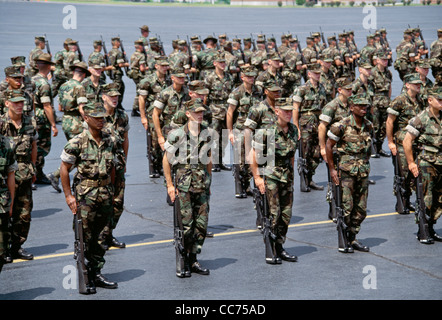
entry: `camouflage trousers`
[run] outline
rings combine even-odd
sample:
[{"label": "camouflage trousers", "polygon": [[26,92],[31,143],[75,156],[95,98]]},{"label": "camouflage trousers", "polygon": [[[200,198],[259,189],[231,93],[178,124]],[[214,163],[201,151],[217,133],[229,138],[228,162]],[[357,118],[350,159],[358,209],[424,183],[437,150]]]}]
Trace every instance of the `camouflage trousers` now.
[{"label": "camouflage trousers", "polygon": [[54,77],[52,80],[51,90],[52,92],[52,96],[55,97],[58,95],[58,92],[60,88],[63,84],[69,80],[69,78],[64,75],[58,75],[55,73],[54,72]]},{"label": "camouflage trousers", "polygon": [[20,182],[16,182],[15,194],[13,207],[12,218],[11,216],[12,225],[10,230],[10,234],[11,250],[14,251],[19,249],[23,243],[27,240],[30,228],[31,218],[31,214],[33,207],[32,179],[28,179]]},{"label": "camouflage trousers", "polygon": [[200,254],[206,236],[208,223],[209,203],[210,195],[206,192],[196,193],[179,191],[177,198],[179,202],[179,208],[182,220],[183,227],[184,243],[185,248],[188,252]]},{"label": "camouflage trousers", "polygon": [[113,81],[113,82],[118,84],[118,90],[120,94],[120,96],[118,96],[118,105],[117,107],[123,110],[124,110],[124,107],[122,106],[123,96],[124,98],[125,86],[123,79],[122,81],[122,76],[115,76],[115,78]]},{"label": "camouflage trousers", "polygon": [[375,97],[373,103],[372,112],[374,131],[374,137],[376,141],[376,150],[379,151],[382,147],[382,145],[386,136],[386,121],[388,116],[387,109],[390,103],[390,99],[386,96],[381,96],[379,97]]},{"label": "camouflage trousers", "polygon": [[344,214],[344,223],[348,226],[350,233],[356,234],[359,232],[361,224],[366,216],[369,180],[368,177],[352,176],[341,170],[340,181],[342,192],[342,207]]},{"label": "camouflage trousers", "polygon": [[35,164],[36,169],[37,179],[41,177],[43,173],[43,169],[45,162],[45,158],[49,153],[51,149],[52,141],[51,142],[52,135],[50,125],[45,124],[41,125],[42,124],[37,123],[37,131],[38,135],[37,146],[37,153],[36,166]]},{"label": "camouflage trousers", "polygon": [[272,222],[271,228],[276,237],[276,242],[283,244],[285,241],[288,228],[292,216],[293,194],[293,180],[286,182],[282,182],[268,178],[266,180],[266,194],[268,201],[269,210]]},{"label": "camouflage trousers", "polygon": [[162,166],[163,153],[158,141],[158,137],[156,132],[152,117],[153,109],[148,114],[146,110],[146,114],[148,119],[148,129],[151,135],[152,141],[152,148],[151,153],[154,164],[154,168],[161,172]]},{"label": "camouflage trousers", "polygon": [[221,164],[225,153],[225,149],[228,143],[228,139],[223,139],[223,130],[227,129],[226,120],[226,109],[217,105],[210,105],[210,109],[212,113],[212,122],[209,126],[213,129],[218,133],[218,138],[213,149],[214,153],[212,156],[213,164]]},{"label": "camouflage trousers", "polygon": [[424,199],[425,205],[432,224],[436,222],[442,214],[442,165],[436,165],[420,158],[419,162],[419,166],[422,173],[422,179]]},{"label": "camouflage trousers", "polygon": [[10,196],[8,191],[1,191],[0,194],[0,270],[1,272],[1,267],[4,262],[5,254],[8,249],[9,245],[9,223],[10,221],[9,212],[11,201]]},{"label": "camouflage trousers", "polygon": [[[99,236],[113,214],[113,195],[112,186],[92,188],[85,194],[80,194],[76,193],[76,196],[78,211],[81,215],[83,226],[83,235],[85,247],[85,257],[88,262],[88,266],[94,271],[98,271],[105,265],[105,258],[104,260],[105,251],[99,243]],[[82,187],[80,186],[76,186],[77,190]]]},{"label": "camouflage trousers", "polygon": [[317,115],[313,114],[301,114],[299,121],[300,128],[301,132],[301,143],[303,144],[304,156],[306,160],[307,164],[307,168],[311,176],[313,176],[320,162],[321,157],[320,155],[320,151],[318,133],[319,119]]},{"label": "camouflage trousers", "polygon": [[252,174],[251,169],[249,164],[246,160],[246,151],[251,151],[246,149],[245,144],[245,140],[244,131],[237,129],[233,129],[233,132],[235,139],[233,147],[234,157],[234,164],[239,165],[239,172],[241,180],[244,182],[244,185],[249,186],[252,178]]},{"label": "camouflage trousers", "polygon": [[405,196],[408,197],[410,196],[413,190],[415,190],[415,180],[412,173],[410,172],[408,168],[408,164],[406,159],[404,149],[402,145],[402,144],[397,143],[399,144],[396,144],[397,150],[397,154],[399,157],[399,162],[402,169],[402,172],[405,179],[404,183],[405,189]]},{"label": "camouflage trousers", "polygon": [[108,239],[108,240],[112,239],[113,235],[113,231],[116,227],[122,214],[124,210],[124,205],[125,179],[125,171],[123,167],[122,169],[116,170],[114,186],[113,213],[108,222],[102,231],[100,237],[100,241]]}]

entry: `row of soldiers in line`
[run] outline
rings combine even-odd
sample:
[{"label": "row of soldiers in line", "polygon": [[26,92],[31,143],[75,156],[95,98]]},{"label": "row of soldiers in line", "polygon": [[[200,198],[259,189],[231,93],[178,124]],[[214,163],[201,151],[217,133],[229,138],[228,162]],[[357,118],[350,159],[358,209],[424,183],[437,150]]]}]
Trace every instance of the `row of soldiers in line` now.
[{"label": "row of soldiers in line", "polygon": [[[208,79],[227,75],[225,54],[218,54],[214,60],[214,68],[203,81],[194,81],[189,83],[189,90],[186,89],[186,73],[179,70],[174,72],[170,78],[172,85],[166,81],[170,65],[169,61],[163,56],[156,57],[154,66],[155,70],[150,76],[143,80],[146,87],[138,86],[140,112],[144,111],[153,119],[144,123],[146,130],[151,123],[152,134],[157,136],[156,142],[164,150],[165,138],[173,126],[185,123],[186,118],[176,110],[188,99],[203,98],[209,96],[210,109],[211,115],[206,118],[215,130],[227,122],[226,126],[233,131],[246,127],[252,129],[260,123],[272,123],[275,119],[258,108],[248,109],[262,103],[268,109],[275,105],[276,99],[282,95],[283,89],[278,83],[266,82],[258,83],[259,76],[256,68],[248,65],[243,66],[240,72],[242,83],[232,91],[227,90],[228,111],[222,108],[223,101],[217,95],[220,91],[212,90]],[[99,101],[99,79],[104,66],[100,63],[90,62],[89,66],[77,62],[69,67],[73,74],[69,84],[65,84],[63,88],[60,103],[64,112],[65,121],[62,126],[69,141],[68,132],[76,134],[72,128],[77,126],[83,121],[78,107],[88,101]],[[317,97],[309,95],[307,91],[320,84],[320,77],[323,73],[326,59],[322,59],[322,66],[314,62],[309,64],[307,75],[309,79],[305,85],[296,88],[292,96],[295,108],[293,121],[301,133],[304,150],[316,149],[310,138],[318,138],[314,134],[304,137],[312,127],[307,117],[317,117],[325,104],[327,91],[322,88]],[[39,68],[39,74],[32,82],[35,87],[33,101],[38,124],[38,115],[42,121],[46,116],[45,132],[39,132],[39,142],[44,137],[50,137],[50,130],[57,134],[54,116],[49,110],[52,102],[53,94],[48,92],[48,85],[45,81],[52,68],[51,57],[45,54],[34,59]],[[338,89],[339,94],[334,101],[345,99],[345,88],[351,85],[353,94],[361,90],[348,78],[340,78]],[[10,69],[7,78],[18,80],[19,86],[25,77],[22,72]],[[90,89],[86,95],[79,94],[83,89],[76,82],[82,82],[89,73]],[[269,65],[278,68],[281,62],[280,57],[274,54],[268,61]],[[376,58],[376,67],[380,67],[389,58],[385,53]],[[316,164],[312,160],[309,186],[321,189],[311,180]],[[365,71],[372,69],[368,62],[359,67],[359,73],[363,75]],[[411,74],[413,79],[404,82],[421,81],[421,75]],[[204,43],[217,42],[213,37],[208,37]],[[32,108],[29,104],[23,108],[32,113]],[[250,175],[250,170],[241,170],[245,176]],[[45,151],[42,147],[38,147],[40,154]],[[247,190],[247,179],[243,179],[246,186],[244,190]],[[221,92],[227,89],[221,84]],[[385,88],[379,94],[385,96]],[[365,85],[362,77],[360,87]],[[246,195],[244,191],[238,196]],[[234,132],[231,141],[235,140]],[[214,162],[223,165],[219,160]],[[113,88],[122,89],[118,85]],[[307,155],[307,159],[314,158]],[[167,83],[165,88],[160,87]],[[36,107],[35,101],[40,105]],[[211,92],[215,97],[210,97]],[[37,152],[37,163],[39,157]]]}]

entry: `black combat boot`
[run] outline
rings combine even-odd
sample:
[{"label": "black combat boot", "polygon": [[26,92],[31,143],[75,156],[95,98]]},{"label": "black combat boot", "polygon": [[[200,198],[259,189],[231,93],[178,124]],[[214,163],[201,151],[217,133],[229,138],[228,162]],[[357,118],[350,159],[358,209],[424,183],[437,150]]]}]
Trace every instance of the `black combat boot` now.
[{"label": "black combat boot", "polygon": [[365,246],[356,239],[356,234],[350,231],[349,230],[348,237],[348,241],[351,245],[351,247],[355,250],[363,252],[369,252],[369,247]]},{"label": "black combat boot", "polygon": [[203,268],[197,259],[197,254],[195,253],[189,253],[189,261],[191,268],[191,272],[196,273],[203,275],[209,275],[210,273],[209,269]]},{"label": "black combat boot", "polygon": [[100,271],[96,271],[98,272],[95,272],[95,277],[93,281],[96,287],[100,287],[108,289],[114,289],[118,288],[118,286],[117,282],[114,282],[107,279],[102,275]]},{"label": "black combat boot", "polygon": [[283,247],[281,243],[277,243],[276,241],[275,246],[276,252],[278,257],[283,260],[291,262],[296,262],[297,260],[297,256],[293,255],[290,255]]},{"label": "black combat boot", "polygon": [[442,237],[435,232],[434,227],[434,223],[430,222],[428,224],[429,228],[429,232],[431,237],[434,241],[442,242]]}]

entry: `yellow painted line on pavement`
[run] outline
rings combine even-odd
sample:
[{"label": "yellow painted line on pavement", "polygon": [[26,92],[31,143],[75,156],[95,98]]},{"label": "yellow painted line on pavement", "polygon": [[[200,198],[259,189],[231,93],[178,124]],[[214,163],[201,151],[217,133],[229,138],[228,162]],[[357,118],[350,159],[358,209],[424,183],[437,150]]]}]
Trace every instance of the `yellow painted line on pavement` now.
[{"label": "yellow painted line on pavement", "polygon": [[[167,240],[163,240],[155,241],[133,244],[126,245],[126,248],[130,248],[144,246],[168,243],[173,242],[173,239],[169,239]],[[254,229],[248,229],[246,230],[234,231],[214,234],[214,237],[228,236],[233,235],[243,234],[255,232],[260,232],[260,230]],[[330,220],[325,220],[321,221],[302,223],[298,223],[292,224],[287,227],[291,228],[325,224],[334,223]],[[34,260],[41,260],[62,257],[69,256],[73,256],[73,252],[67,252],[65,253],[53,254],[34,257]],[[396,212],[388,213],[369,215],[365,219],[374,218],[385,217],[387,216],[398,215],[397,211]],[[13,263],[25,262],[26,260],[16,259]],[[118,248],[110,248],[110,250],[118,250]]]}]

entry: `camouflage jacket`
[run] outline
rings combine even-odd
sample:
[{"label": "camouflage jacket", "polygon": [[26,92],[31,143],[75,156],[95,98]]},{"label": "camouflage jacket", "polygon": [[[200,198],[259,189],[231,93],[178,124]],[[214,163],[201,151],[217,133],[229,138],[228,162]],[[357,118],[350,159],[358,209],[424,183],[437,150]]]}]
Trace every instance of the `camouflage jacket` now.
[{"label": "camouflage jacket", "polygon": [[323,122],[327,123],[327,126],[334,124],[334,123],[339,121],[346,117],[348,117],[350,113],[348,105],[344,105],[339,97],[340,96],[337,96],[324,107],[320,116],[319,115],[319,120],[323,121]]},{"label": "camouflage jacket", "polygon": [[418,94],[416,98],[416,102],[412,101],[407,92],[403,92],[393,100],[391,102],[390,106],[387,110],[388,113],[396,116],[393,131],[398,143],[402,144],[404,138],[406,133],[406,127],[410,119],[416,116],[423,108],[423,101]]},{"label": "camouflage jacket", "polygon": [[295,89],[292,96],[294,102],[300,102],[300,107],[299,114],[301,115],[308,112],[321,112],[327,101],[326,91],[324,87],[320,82],[317,86],[316,89],[309,80],[303,85]]},{"label": "camouflage jacket", "polygon": [[410,120],[406,128],[407,131],[417,138],[417,144],[422,147],[423,151],[419,155],[420,158],[439,166],[442,166],[442,128],[441,123],[442,117],[440,111],[438,115],[434,115],[431,111],[430,107],[428,107]]},{"label": "camouflage jacket", "polygon": [[336,87],[336,84],[335,77],[331,69],[329,69],[326,73],[322,68],[319,82],[322,84],[326,92],[327,102],[331,101],[333,98],[333,94]]},{"label": "camouflage jacket", "polygon": [[373,125],[369,120],[364,119],[362,126],[359,128],[352,114],[340,121],[333,124],[328,132],[328,137],[337,142],[337,150],[340,156],[339,165],[340,170],[342,170],[353,176],[365,177],[369,176],[370,168],[371,145],[372,141]]},{"label": "camouflage jacket", "polygon": [[[34,108],[33,107],[33,99],[31,95],[31,94],[22,87],[20,90],[25,98],[23,109],[23,113],[27,115],[33,115]],[[5,90],[1,91],[0,92],[0,115],[2,115],[6,113],[7,112],[7,108],[5,103],[7,99],[8,95],[11,90],[12,89],[6,88]]]},{"label": "camouflage jacket", "polygon": [[265,60],[267,60],[267,52],[264,50],[258,50],[254,52],[253,52],[250,58],[250,64],[254,66],[260,71],[264,70],[263,69],[263,65],[262,65]]},{"label": "camouflage jacket", "polygon": [[65,72],[64,65],[64,60],[66,59],[68,52],[66,49],[63,49],[55,53],[54,58],[55,68],[54,75],[58,77],[65,77],[67,76]]},{"label": "camouflage jacket", "polygon": [[176,188],[183,192],[201,193],[206,192],[210,189],[211,181],[211,175],[208,170],[207,164],[211,161],[211,150],[215,141],[212,140],[214,133],[213,129],[200,125],[200,133],[198,137],[191,136],[187,123],[179,128],[172,130],[168,136],[164,146],[168,154],[168,158],[175,173]]},{"label": "camouflage jacket", "polygon": [[[255,150],[258,164],[265,162],[265,173],[268,178],[285,183],[293,184],[293,177],[294,179],[292,160],[295,156],[298,143],[298,131],[295,125],[288,123],[288,130],[286,133],[277,122],[264,129],[257,130],[252,142],[252,146]],[[265,156],[265,160],[261,158]]]},{"label": "camouflage jacket", "polygon": [[89,194],[90,198],[98,197],[101,188],[107,188],[113,190],[110,183],[100,187],[93,186],[93,182],[99,183],[108,180],[114,167],[117,162],[116,156],[116,148],[112,136],[104,132],[102,134],[102,141],[98,144],[92,136],[89,130],[85,129],[79,134],[67,142],[61,155],[61,160],[66,163],[71,164],[78,169],[74,178],[75,193],[77,198]]},{"label": "camouflage jacket", "polygon": [[267,128],[273,124],[277,121],[277,117],[275,112],[273,108],[268,104],[267,98],[258,104],[250,107],[248,115],[246,120],[244,124],[244,128],[248,128],[254,131],[261,128]]},{"label": "camouflage jacket", "polygon": [[31,179],[35,172],[35,166],[33,163],[31,158],[33,142],[37,140],[38,136],[36,129],[36,122],[34,118],[30,116],[22,116],[22,123],[20,127],[16,128],[9,116],[9,113],[6,113],[0,117],[0,136],[4,136],[9,138],[13,147],[18,167],[15,173],[16,182],[20,182]]},{"label": "camouflage jacket", "polygon": [[129,118],[126,112],[123,110],[116,108],[115,113],[112,115],[105,116],[106,123],[103,129],[103,131],[109,134],[113,137],[116,149],[116,157],[118,161],[116,164],[116,169],[123,169],[126,165],[126,156],[124,152],[123,145],[125,138],[126,132],[127,134],[130,128],[129,123]]},{"label": "camouflage jacket", "polygon": [[169,125],[175,113],[180,109],[181,109],[184,102],[189,100],[188,90],[186,86],[183,86],[180,92],[175,91],[172,84],[170,86],[162,90],[157,96],[153,104],[154,107],[161,110],[162,119],[163,123],[163,132],[166,132]]},{"label": "camouflage jacket", "polygon": [[209,90],[208,101],[209,106],[212,113],[212,117],[221,120],[225,119],[227,110],[227,102],[229,95],[233,89],[234,83],[233,79],[230,73],[224,72],[224,77],[220,78],[215,71],[208,74],[204,79],[205,85]]},{"label": "camouflage jacket", "polygon": [[311,60],[317,58],[317,54],[314,48],[306,46],[302,51],[304,57],[307,63],[307,64],[311,63]]},{"label": "camouflage jacket", "polygon": [[145,72],[141,72],[140,67],[142,64],[146,65],[146,57],[144,53],[137,51],[136,51],[131,55],[130,60],[130,67],[129,65],[130,70],[128,73],[128,77],[129,77],[135,81],[139,81],[140,80],[145,76]]},{"label": "camouflage jacket", "polygon": [[84,89],[84,93],[86,97],[89,102],[101,102],[102,90],[102,83],[99,82],[98,86],[95,86],[91,79],[91,77],[86,77],[81,83]]},{"label": "camouflage jacket", "polygon": [[26,75],[30,76],[31,77],[35,76],[38,72],[38,69],[36,65],[35,59],[44,52],[38,47],[37,47],[32,50],[31,51],[29,55],[29,66],[27,70],[26,71]]},{"label": "camouflage jacket", "polygon": [[370,79],[372,78],[367,79],[367,83],[365,85],[359,76],[353,83],[352,88],[352,93],[353,95],[358,94],[366,94],[367,98],[370,102],[371,104],[373,101],[374,94],[375,90],[374,82]]},{"label": "camouflage jacket", "polygon": [[252,86],[252,92],[249,94],[242,83],[241,85],[232,91],[227,101],[228,104],[235,106],[235,110],[233,116],[233,128],[240,130],[244,130],[244,124],[247,118],[249,111],[253,106],[257,106],[262,100],[262,94],[260,90],[256,86]]},{"label": "camouflage jacket", "polygon": [[113,71],[114,75],[116,79],[120,79],[123,75],[123,71],[122,70],[118,65],[125,62],[123,54],[118,48],[112,48],[110,52],[109,50],[108,56],[109,54],[109,59],[110,65],[111,65],[115,68]]},{"label": "camouflage jacket", "polygon": [[391,71],[386,68],[383,72],[376,66],[372,69],[371,78],[374,89],[374,95],[384,95],[382,96],[388,95],[389,92],[391,88],[392,79],[393,77]]},{"label": "camouflage jacket", "polygon": [[367,61],[371,64],[373,65],[373,58],[377,50],[375,46],[367,45],[361,49],[360,56],[360,60],[363,61]]},{"label": "camouflage jacket", "polygon": [[8,175],[9,173],[17,170],[17,164],[15,160],[14,151],[10,141],[7,137],[0,135],[0,214],[8,213],[11,200],[10,195],[8,188],[7,181]]},{"label": "camouflage jacket", "polygon": [[44,104],[49,102],[53,108],[53,99],[52,94],[51,87],[47,79],[40,74],[35,75],[32,79],[35,88],[34,95],[34,104],[35,114],[37,125],[45,125],[46,127],[50,127],[49,121],[44,111]]},{"label": "camouflage jacket", "polygon": [[87,103],[88,101],[85,88],[79,81],[74,79],[71,79],[65,83],[60,87],[59,92],[59,104],[62,110],[66,113],[74,113],[77,115],[79,112],[79,105]]},{"label": "camouflage jacket", "polygon": [[171,74],[178,73],[183,73],[186,69],[190,68],[189,59],[189,55],[183,52],[178,50],[179,51],[174,52],[169,55],[168,60],[170,66],[170,70]]},{"label": "camouflage jacket", "polygon": [[272,74],[269,69],[268,67],[267,69],[261,72],[260,72],[255,81],[255,85],[259,88],[260,91],[264,92],[264,89],[274,86],[277,86],[282,87],[283,85],[283,78],[278,69],[275,74]]},{"label": "camouflage jacket", "polygon": [[217,57],[219,53],[216,49],[208,48],[204,50],[199,52],[195,53],[196,58],[196,62],[195,62],[197,70],[201,70],[214,69],[214,67],[213,63]]},{"label": "camouflage jacket", "polygon": [[156,72],[153,72],[141,80],[137,85],[137,93],[141,96],[145,97],[145,106],[147,112],[150,116],[154,108],[153,103],[155,99],[160,92],[172,84],[170,82],[170,79],[167,78],[163,81],[160,80]]}]

